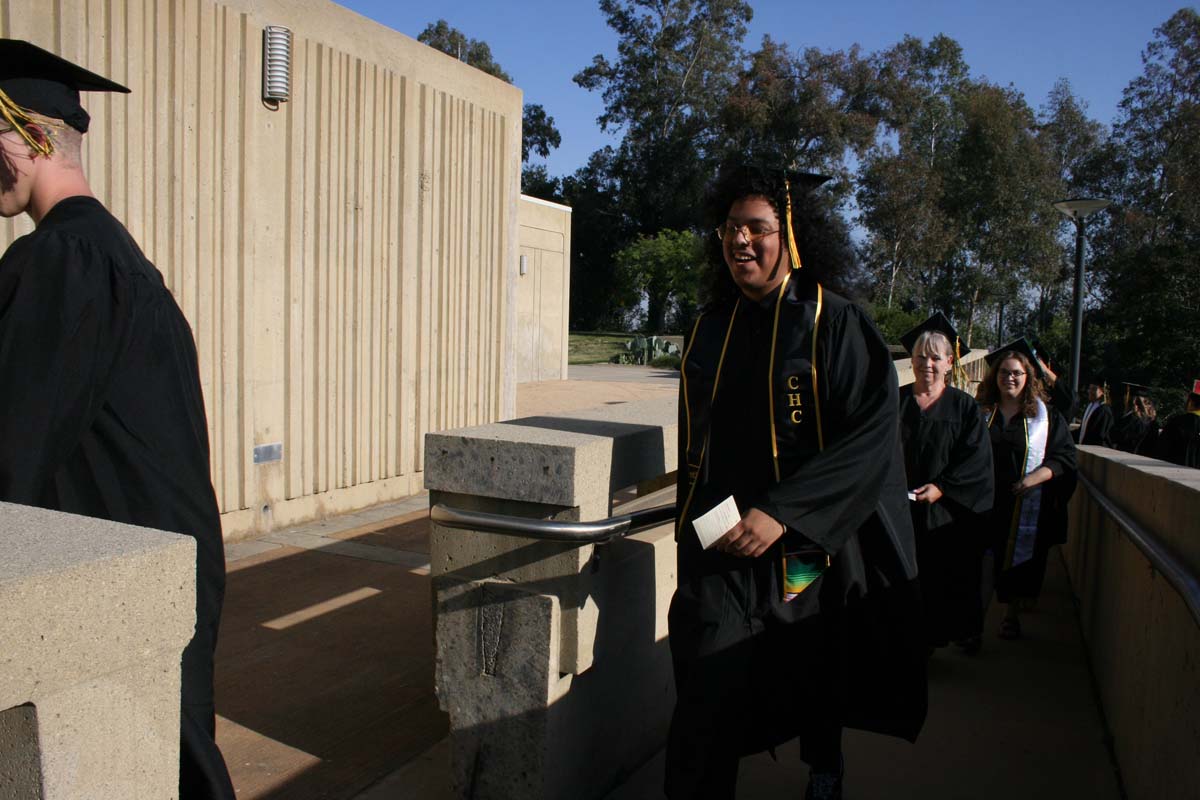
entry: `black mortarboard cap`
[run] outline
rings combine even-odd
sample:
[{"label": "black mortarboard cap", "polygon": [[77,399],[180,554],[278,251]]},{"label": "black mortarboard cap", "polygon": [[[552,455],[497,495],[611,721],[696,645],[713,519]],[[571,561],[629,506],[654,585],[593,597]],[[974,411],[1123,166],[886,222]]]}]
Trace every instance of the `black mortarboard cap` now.
[{"label": "black mortarboard cap", "polygon": [[0,38],[0,90],[17,106],[53,119],[59,119],[80,132],[87,132],[90,117],[80,104],[80,91],[129,92],[126,88],[26,41]]},{"label": "black mortarboard cap", "polygon": [[906,351],[911,354],[918,338],[927,331],[935,331],[944,334],[951,344],[951,348],[957,348],[956,357],[961,358],[971,352],[971,348],[962,343],[958,333],[949,320],[942,312],[938,311],[926,320],[901,336],[900,341]]},{"label": "black mortarboard cap", "polygon": [[1034,337],[1028,337],[1030,344],[1033,349],[1034,353],[1038,359],[1050,366],[1054,366],[1057,361],[1044,347],[1038,338]]},{"label": "black mortarboard cap", "polygon": [[1036,357],[1034,349],[1029,340],[1024,337],[1020,337],[988,354],[985,359],[989,367],[993,367],[1001,358],[1003,354],[1012,351],[1019,352],[1027,358],[1040,379],[1044,379],[1044,375]]},{"label": "black mortarboard cap", "polygon": [[1150,387],[1143,385],[1126,381],[1122,383],[1125,387],[1127,397],[1149,396],[1151,391]]}]

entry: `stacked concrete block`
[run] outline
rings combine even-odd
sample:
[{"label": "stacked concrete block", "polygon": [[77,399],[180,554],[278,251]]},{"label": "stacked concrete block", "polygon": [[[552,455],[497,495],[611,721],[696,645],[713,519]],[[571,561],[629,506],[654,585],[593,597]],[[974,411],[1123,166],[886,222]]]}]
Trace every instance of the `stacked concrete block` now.
[{"label": "stacked concrete block", "polygon": [[[453,784],[457,796],[477,798],[598,798],[662,747],[673,697],[666,637],[666,612],[675,584],[674,542],[670,525],[607,546],[581,546],[434,526],[431,535],[431,569],[436,596],[437,688],[440,704],[450,714]],[[430,434],[426,438],[426,482],[432,504],[539,519],[594,520],[609,517],[615,489],[650,484],[675,470],[677,432],[674,402],[651,401]]]},{"label": "stacked concrete block", "polygon": [[20,798],[112,800],[134,798],[174,798],[178,792],[180,688],[180,658],[194,628],[195,542],[188,537],[0,502],[0,609],[0,769],[0,799]]}]

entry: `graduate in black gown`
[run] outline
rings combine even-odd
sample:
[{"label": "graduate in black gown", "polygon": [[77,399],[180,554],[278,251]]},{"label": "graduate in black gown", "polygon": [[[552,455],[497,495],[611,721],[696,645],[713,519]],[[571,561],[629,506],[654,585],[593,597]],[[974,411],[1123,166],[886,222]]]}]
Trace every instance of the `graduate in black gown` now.
[{"label": "graduate in black gown", "polygon": [[1115,448],[1126,452],[1152,456],[1156,450],[1159,427],[1156,417],[1156,408],[1149,394],[1149,387],[1127,382],[1124,401],[1125,412],[1115,421],[1112,438]]},{"label": "graduate in black gown", "polygon": [[1084,408],[1080,426],[1075,435],[1075,440],[1078,444],[1109,447],[1113,447],[1113,431],[1115,423],[1115,416],[1107,398],[1105,381],[1099,377],[1093,377],[1085,391],[1085,396],[1088,402]]},{"label": "graduate in black gown", "polygon": [[1076,450],[1065,419],[1047,403],[1029,347],[1021,339],[1015,347],[1000,350],[988,355],[989,370],[976,393],[988,420],[994,473],[994,501],[987,525],[994,570],[995,591],[999,601],[1007,605],[1000,632],[1001,638],[1015,639],[1020,637],[1019,601],[1035,600],[1041,591],[1049,548],[1066,540],[1068,503],[1076,484]]},{"label": "graduate in black gown", "polygon": [[225,567],[218,509],[210,478],[207,426],[191,330],[154,265],[147,260],[124,227],[93,197],[80,163],[81,138],[90,119],[80,105],[79,91],[129,91],[23,41],[0,40],[0,213],[7,218],[28,212],[37,228],[13,243],[0,260],[0,500],[186,534],[197,539],[196,630],[182,657],[180,797],[185,798],[234,798],[229,776],[214,739],[213,658],[224,587]]},{"label": "graduate in black gown", "polygon": [[1054,368],[1055,362],[1036,338],[1028,338],[1035,360],[1035,365],[1052,407],[1056,410],[1069,422],[1074,418],[1076,400],[1066,382],[1062,381]]},{"label": "graduate in black gown", "polygon": [[987,426],[974,397],[950,384],[960,358],[972,351],[963,345],[949,320],[939,312],[900,338],[902,343],[911,354],[914,382],[900,389],[900,427],[925,613],[928,646],[937,648],[955,640],[971,655],[980,650],[982,627],[981,571],[985,542],[981,515],[989,510],[993,501],[993,470]]},{"label": "graduate in black gown", "polygon": [[1184,412],[1169,418],[1158,439],[1155,456],[1171,463],[1187,467],[1200,468],[1200,379],[1193,382]]},{"label": "graduate in black gown", "polygon": [[[811,768],[806,798],[840,798],[842,781],[841,731],[844,725],[915,739],[926,712],[925,660],[914,549],[897,428],[897,378],[886,346],[864,311],[821,285],[799,257],[819,251],[819,241],[791,234],[791,203],[805,201],[798,187],[817,182],[809,176],[742,167],[724,170],[712,194],[713,220],[723,247],[719,275],[725,289],[702,314],[688,338],[681,370],[678,543],[679,583],[668,618],[677,694],[667,749],[666,793],[671,798],[733,798],[739,758],[800,737],[802,755]],[[702,547],[692,522],[732,496],[741,519],[707,550]]]}]

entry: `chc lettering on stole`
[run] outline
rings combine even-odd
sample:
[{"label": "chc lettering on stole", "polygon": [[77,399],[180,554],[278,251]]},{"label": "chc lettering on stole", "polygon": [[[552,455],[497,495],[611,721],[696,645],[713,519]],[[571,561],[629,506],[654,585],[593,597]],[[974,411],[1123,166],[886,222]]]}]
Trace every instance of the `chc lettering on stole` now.
[{"label": "chc lettering on stole", "polygon": [[796,375],[786,377],[786,385],[788,390],[787,399],[788,399],[789,417],[792,424],[800,424],[803,416],[803,409],[801,395],[799,391],[800,387],[800,377]]}]

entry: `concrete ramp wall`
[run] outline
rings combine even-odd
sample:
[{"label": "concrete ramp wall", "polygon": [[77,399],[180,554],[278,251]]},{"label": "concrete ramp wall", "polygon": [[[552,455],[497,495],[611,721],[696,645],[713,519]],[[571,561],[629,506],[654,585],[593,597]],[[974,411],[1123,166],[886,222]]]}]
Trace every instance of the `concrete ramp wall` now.
[{"label": "concrete ramp wall", "polygon": [[1079,447],[1080,483],[1071,504],[1069,540],[1063,549],[1080,612],[1080,621],[1128,798],[1135,800],[1195,798],[1200,788],[1200,626],[1179,592],[1123,529],[1122,519],[1152,541],[1194,580],[1200,572],[1200,471],[1100,447]]}]

